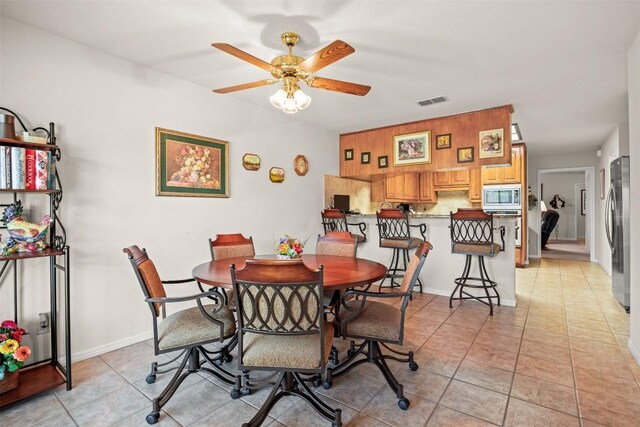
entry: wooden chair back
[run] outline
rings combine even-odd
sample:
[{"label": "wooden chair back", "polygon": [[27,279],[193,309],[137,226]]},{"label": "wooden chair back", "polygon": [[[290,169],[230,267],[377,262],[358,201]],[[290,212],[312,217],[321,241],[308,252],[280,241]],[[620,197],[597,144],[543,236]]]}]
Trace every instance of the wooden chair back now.
[{"label": "wooden chair back", "polygon": [[232,234],[217,234],[215,240],[209,239],[209,245],[210,247],[212,260],[218,260],[244,256],[249,257],[253,257],[255,253],[252,237],[246,238],[240,233],[234,233]]},{"label": "wooden chair back", "polygon": [[328,231],[325,236],[318,235],[316,250],[316,254],[321,255],[330,255],[354,257],[356,256],[357,248],[357,238],[348,232]]}]

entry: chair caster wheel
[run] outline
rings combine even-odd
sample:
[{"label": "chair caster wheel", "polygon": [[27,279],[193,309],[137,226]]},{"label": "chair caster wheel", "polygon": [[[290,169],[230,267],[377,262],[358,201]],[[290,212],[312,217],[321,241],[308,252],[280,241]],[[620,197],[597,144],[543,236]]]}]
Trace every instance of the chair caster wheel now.
[{"label": "chair caster wheel", "polygon": [[312,385],[315,387],[320,387],[318,386],[322,385],[322,379],[319,377],[317,377],[312,379]]},{"label": "chair caster wheel", "polygon": [[410,401],[409,400],[405,398],[402,398],[398,400],[398,405],[402,410],[406,410],[408,409],[410,405]]},{"label": "chair caster wheel", "polygon": [[151,414],[147,415],[146,420],[148,424],[156,424],[159,419],[159,413],[149,413]]},{"label": "chair caster wheel", "polygon": [[232,389],[231,393],[230,391],[230,397],[235,400],[240,398],[242,394],[240,390],[235,389]]},{"label": "chair caster wheel", "polygon": [[156,373],[150,373],[146,378],[146,382],[147,384],[151,384],[155,383],[156,379]]},{"label": "chair caster wheel", "polygon": [[332,381],[326,380],[322,383],[322,387],[326,390],[330,389],[332,386]]},{"label": "chair caster wheel", "polygon": [[353,357],[356,353],[356,351],[354,350],[349,349],[348,351],[347,349],[347,355],[349,358]]},{"label": "chair caster wheel", "polygon": [[419,367],[417,363],[415,361],[411,361],[410,363],[409,361],[409,367],[411,371],[417,371]]},{"label": "chair caster wheel", "polygon": [[213,362],[216,366],[221,367],[224,362],[223,363],[222,357],[217,357],[219,358],[213,359]]},{"label": "chair caster wheel", "polygon": [[224,357],[224,362],[227,363],[231,362],[233,359],[233,355],[229,354],[226,354]]}]

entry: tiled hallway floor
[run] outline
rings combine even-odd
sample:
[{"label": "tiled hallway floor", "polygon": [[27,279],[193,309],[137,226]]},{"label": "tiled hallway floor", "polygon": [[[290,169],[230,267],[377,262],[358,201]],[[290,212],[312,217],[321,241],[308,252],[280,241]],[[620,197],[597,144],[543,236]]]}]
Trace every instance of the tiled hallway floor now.
[{"label": "tiled hallway floor", "polygon": [[[336,380],[331,390],[316,389],[332,407],[342,407],[344,426],[487,426],[492,425],[525,426],[640,426],[640,369],[627,349],[629,319],[611,295],[610,280],[597,264],[545,259],[517,272],[518,308],[500,307],[491,318],[486,307],[477,303],[466,303],[449,310],[447,298],[418,293],[409,306],[405,346],[415,350],[420,369],[413,373],[404,365],[390,361],[412,404],[407,411],[402,411],[377,370],[365,365]],[[74,364],[74,389],[70,392],[60,389],[6,410],[0,416],[0,424],[9,426],[146,425],[145,418],[151,407],[150,400],[166,384],[169,375],[159,376],[156,384],[149,385],[144,381],[154,354],[148,341]],[[158,425],[237,426],[251,418],[266,396],[267,390],[234,401],[210,376],[191,375],[165,407]],[[284,398],[275,407],[267,424],[294,426],[330,425],[298,398]],[[347,342],[336,341],[343,358]]]}]

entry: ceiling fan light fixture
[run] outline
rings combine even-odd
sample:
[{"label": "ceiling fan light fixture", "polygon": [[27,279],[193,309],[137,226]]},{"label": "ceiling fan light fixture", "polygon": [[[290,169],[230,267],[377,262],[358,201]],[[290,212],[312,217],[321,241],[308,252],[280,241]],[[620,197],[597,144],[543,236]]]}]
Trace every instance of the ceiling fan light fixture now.
[{"label": "ceiling fan light fixture", "polygon": [[295,101],[292,97],[287,97],[285,101],[283,106],[282,111],[288,114],[293,114],[299,111]]},{"label": "ceiling fan light fixture", "polygon": [[299,110],[303,110],[309,106],[312,100],[312,98],[301,91],[303,90],[298,89],[293,93],[293,97],[296,103],[296,105]]},{"label": "ceiling fan light fixture", "polygon": [[279,89],[274,95],[272,95],[269,99],[271,103],[274,107],[279,109],[283,109],[285,102],[287,98],[287,94],[283,89]]}]

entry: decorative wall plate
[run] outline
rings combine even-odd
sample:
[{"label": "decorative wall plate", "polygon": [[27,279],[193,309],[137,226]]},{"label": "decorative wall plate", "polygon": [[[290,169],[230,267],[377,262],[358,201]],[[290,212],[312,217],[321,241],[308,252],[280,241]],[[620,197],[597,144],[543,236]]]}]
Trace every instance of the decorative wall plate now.
[{"label": "decorative wall plate", "polygon": [[260,163],[260,157],[256,154],[249,153],[245,153],[243,156],[242,160],[243,166],[246,170],[256,171],[260,169],[261,164]]},{"label": "decorative wall plate", "polygon": [[305,176],[308,170],[308,162],[305,156],[303,155],[299,155],[295,157],[294,162],[294,170],[298,176]]},{"label": "decorative wall plate", "polygon": [[284,181],[285,177],[285,173],[284,169],[277,167],[272,167],[269,172],[269,176],[271,181],[275,183],[281,183]]}]

